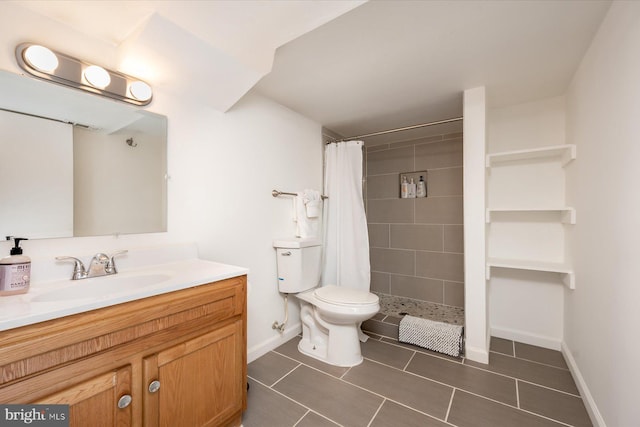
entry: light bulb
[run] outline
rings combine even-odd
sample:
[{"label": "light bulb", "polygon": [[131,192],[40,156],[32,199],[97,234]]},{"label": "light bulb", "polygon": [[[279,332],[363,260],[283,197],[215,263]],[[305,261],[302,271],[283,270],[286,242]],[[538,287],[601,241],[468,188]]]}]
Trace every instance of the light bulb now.
[{"label": "light bulb", "polygon": [[48,48],[38,45],[30,45],[24,52],[24,59],[30,66],[39,71],[49,73],[55,71],[59,64],[57,56]]},{"label": "light bulb", "polygon": [[152,92],[151,88],[147,83],[140,81],[135,81],[130,84],[129,89],[131,96],[137,100],[142,101],[146,101],[152,98]]},{"label": "light bulb", "polygon": [[103,68],[95,65],[91,65],[84,70],[84,76],[88,83],[97,88],[102,89],[106,88],[110,84],[111,80],[109,73]]}]

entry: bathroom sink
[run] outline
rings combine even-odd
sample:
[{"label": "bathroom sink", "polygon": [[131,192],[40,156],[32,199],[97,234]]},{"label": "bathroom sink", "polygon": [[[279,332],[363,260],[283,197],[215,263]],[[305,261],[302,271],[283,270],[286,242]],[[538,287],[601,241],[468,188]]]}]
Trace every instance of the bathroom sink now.
[{"label": "bathroom sink", "polygon": [[151,273],[147,274],[142,274],[122,276],[114,275],[74,281],[72,285],[38,295],[31,299],[32,302],[50,302],[92,298],[100,298],[105,296],[137,291],[166,281],[172,277],[170,274],[158,273]]}]

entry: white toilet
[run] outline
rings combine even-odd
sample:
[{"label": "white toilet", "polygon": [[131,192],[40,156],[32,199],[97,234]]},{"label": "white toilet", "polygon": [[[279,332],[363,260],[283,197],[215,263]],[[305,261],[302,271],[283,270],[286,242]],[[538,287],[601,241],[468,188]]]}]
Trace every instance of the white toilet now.
[{"label": "white toilet", "polygon": [[273,245],[276,249],[279,291],[288,294],[295,294],[300,301],[303,336],[297,348],[303,353],[332,365],[345,367],[359,365],[363,360],[360,347],[360,323],[374,316],[380,309],[378,297],[370,292],[331,285],[318,287],[321,272],[322,246],[318,240],[309,238],[293,238],[273,241]]}]

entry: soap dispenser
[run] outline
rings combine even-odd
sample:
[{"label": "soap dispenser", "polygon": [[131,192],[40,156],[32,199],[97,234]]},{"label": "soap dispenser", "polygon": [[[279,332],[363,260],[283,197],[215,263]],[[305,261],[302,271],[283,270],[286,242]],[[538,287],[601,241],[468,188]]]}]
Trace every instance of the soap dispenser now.
[{"label": "soap dispenser", "polygon": [[409,196],[408,191],[409,193],[409,184],[406,176],[402,176],[401,189],[401,198],[408,198]]},{"label": "soap dispenser", "polygon": [[[0,259],[0,296],[4,296],[20,294],[28,292],[30,283],[30,279],[31,261],[29,257],[22,255],[23,251],[20,247],[20,241],[29,239],[23,238],[13,238],[14,242],[14,246],[10,251],[10,256],[5,257]],[[11,240],[13,236],[7,236],[6,239]]]}]

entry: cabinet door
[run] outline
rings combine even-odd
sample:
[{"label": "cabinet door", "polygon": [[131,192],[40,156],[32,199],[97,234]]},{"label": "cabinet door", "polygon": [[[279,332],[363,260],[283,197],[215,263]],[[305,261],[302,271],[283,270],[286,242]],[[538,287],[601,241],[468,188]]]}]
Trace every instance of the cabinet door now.
[{"label": "cabinet door", "polygon": [[[132,414],[130,402],[123,406],[129,400],[125,397],[131,394],[131,366],[126,366],[80,383],[32,403],[53,404],[69,404],[70,427],[101,426],[111,426],[116,427],[132,425]],[[121,399],[121,403],[122,409],[118,406]]]},{"label": "cabinet door", "polygon": [[242,410],[244,381],[242,348],[243,339],[242,320],[233,323],[214,331],[159,352],[144,359],[143,365],[144,387],[143,412],[144,426],[217,426],[227,422],[235,415],[240,416]]}]

